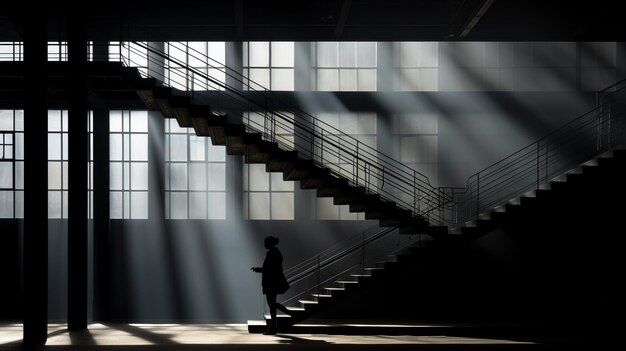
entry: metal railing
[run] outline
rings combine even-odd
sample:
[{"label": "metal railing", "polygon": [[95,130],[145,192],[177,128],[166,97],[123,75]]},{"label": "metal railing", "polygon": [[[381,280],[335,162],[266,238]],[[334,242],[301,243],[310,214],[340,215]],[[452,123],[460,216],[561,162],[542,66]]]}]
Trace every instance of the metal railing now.
[{"label": "metal railing", "polygon": [[454,226],[462,226],[467,222],[479,219],[480,214],[491,210],[522,194],[539,189],[553,179],[615,146],[626,142],[624,109],[626,81],[625,79],[597,93],[597,104],[595,108],[531,144],[469,177],[466,188],[454,188],[446,187],[440,188],[441,195],[448,199],[445,206],[439,208],[446,225]]},{"label": "metal railing", "polygon": [[[231,115],[243,115],[243,121],[249,131],[261,133],[265,140],[278,143],[283,150],[296,150],[302,158],[313,160],[319,166],[328,168],[334,176],[348,179],[351,185],[365,188],[366,192],[379,194],[384,199],[395,202],[399,207],[410,210],[415,217],[423,218],[434,224],[442,223],[438,207],[441,202],[437,189],[430,184],[426,176],[336,128],[295,107],[286,111],[275,106],[286,106],[275,93],[257,84],[241,74],[184,43],[176,42],[120,42],[118,52],[124,65],[138,68],[142,75],[152,77],[175,86],[172,82],[191,82],[192,89],[188,92],[194,103],[208,105],[214,110]],[[224,79],[210,75],[206,70],[192,67],[166,53],[165,44],[168,49],[186,53],[187,59],[202,62],[208,69],[223,72]]]},{"label": "metal railing", "polygon": [[282,297],[284,304],[295,304],[297,300],[307,298],[312,294],[330,294],[324,288],[341,278],[350,279],[349,274],[366,274],[366,268],[377,262],[386,260],[390,254],[396,253],[411,246],[420,246],[422,237],[418,235],[413,236],[401,235],[397,228],[381,228],[376,225],[371,227],[341,243],[336,245],[284,271],[291,286],[290,290]]}]

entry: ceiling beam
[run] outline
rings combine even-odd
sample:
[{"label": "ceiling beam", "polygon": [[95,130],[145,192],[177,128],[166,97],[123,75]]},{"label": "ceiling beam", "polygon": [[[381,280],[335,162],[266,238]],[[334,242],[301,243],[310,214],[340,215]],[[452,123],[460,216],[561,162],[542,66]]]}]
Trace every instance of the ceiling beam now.
[{"label": "ceiling beam", "polygon": [[235,25],[236,33],[237,37],[242,37],[244,33],[244,20],[243,15],[244,17],[243,8],[243,0],[234,0],[235,21]]},{"label": "ceiling beam", "polygon": [[338,38],[342,36],[350,9],[352,0],[343,0],[343,1],[336,29],[334,35]]},{"label": "ceiling beam", "polygon": [[479,21],[483,15],[484,15],[495,0],[484,0],[476,12],[461,29],[459,33],[458,38],[463,38],[467,36]]}]

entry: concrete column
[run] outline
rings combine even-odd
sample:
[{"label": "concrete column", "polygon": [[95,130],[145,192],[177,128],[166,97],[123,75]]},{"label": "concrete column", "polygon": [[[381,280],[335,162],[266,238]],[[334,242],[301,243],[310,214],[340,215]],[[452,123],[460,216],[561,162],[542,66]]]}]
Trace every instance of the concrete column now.
[{"label": "concrete column", "polygon": [[24,116],[25,159],[24,164],[24,196],[25,200],[24,209],[23,295],[24,316],[23,325],[24,344],[43,344],[47,339],[47,292],[48,246],[47,209],[47,75],[46,67],[47,55],[46,16],[36,11],[28,14],[28,20],[23,22],[24,44],[24,75],[25,83]]},{"label": "concrete column", "polygon": [[88,177],[89,143],[88,124],[86,63],[87,59],[87,40],[84,20],[77,16],[69,19],[68,28],[68,54],[70,90],[68,114],[68,139],[69,144],[68,159],[68,330],[85,330],[87,326],[88,267]]},{"label": "concrete column", "polygon": [[[226,218],[235,221],[241,221],[243,217],[243,156],[231,155],[226,155]],[[238,73],[243,73],[243,42],[227,42],[225,47],[226,51],[225,55],[226,65]],[[242,83],[227,75],[226,80],[226,84],[238,90],[242,89]],[[236,122],[241,120],[242,115],[229,115],[229,121]]]}]

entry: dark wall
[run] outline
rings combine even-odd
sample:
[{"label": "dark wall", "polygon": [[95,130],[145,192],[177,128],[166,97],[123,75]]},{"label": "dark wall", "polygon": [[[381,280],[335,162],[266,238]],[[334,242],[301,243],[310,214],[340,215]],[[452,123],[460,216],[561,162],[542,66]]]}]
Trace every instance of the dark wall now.
[{"label": "dark wall", "polygon": [[0,223],[0,277],[2,277],[2,284],[0,288],[0,320],[10,321],[20,319],[21,313],[21,264],[20,260],[21,244],[20,242],[21,238],[21,221],[7,220],[2,219]]}]

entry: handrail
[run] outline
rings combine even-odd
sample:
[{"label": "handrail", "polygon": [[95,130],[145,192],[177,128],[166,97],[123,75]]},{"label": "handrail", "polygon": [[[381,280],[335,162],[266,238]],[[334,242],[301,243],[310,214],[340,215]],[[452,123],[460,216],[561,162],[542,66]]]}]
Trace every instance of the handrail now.
[{"label": "handrail", "polygon": [[[470,221],[478,219],[481,212],[491,210],[496,206],[501,205],[521,194],[538,189],[555,177],[589,159],[610,149],[612,145],[626,142],[624,132],[624,111],[616,109],[616,96],[626,91],[626,78],[597,92],[597,107],[566,123],[559,128],[550,132],[541,138],[483,169],[468,178],[465,188],[440,188],[442,193],[445,193],[453,199],[444,211],[444,223],[453,226],[461,226]],[[611,89],[615,91],[606,92]]]},{"label": "handrail", "polygon": [[[146,52],[145,56],[155,56],[172,66],[188,71],[182,78],[188,79],[187,75],[210,82],[213,89],[219,89],[210,93],[242,106],[243,110],[262,111],[264,120],[262,124],[253,122],[249,118],[244,121],[251,130],[262,133],[266,140],[278,142],[282,148],[296,150],[306,158],[313,160],[317,165],[328,168],[335,176],[347,178],[352,185],[364,187],[368,192],[380,194],[383,198],[395,202],[398,206],[409,210],[417,217],[427,218],[432,223],[441,222],[437,211],[433,211],[431,205],[440,202],[434,195],[438,191],[430,183],[427,177],[404,164],[367,145],[353,137],[297,108],[291,109],[295,118],[273,108],[274,102],[279,99],[273,92],[266,89],[258,90],[255,86],[260,86],[240,73],[229,68],[187,45],[179,42],[166,43],[182,49],[193,59],[200,59],[212,69],[220,69],[230,78],[244,87],[243,91],[213,78],[208,74],[175,59],[145,42],[133,42],[125,47],[135,55],[143,55],[135,46]],[[293,131],[295,140],[287,144],[284,139],[275,134],[278,127]],[[205,103],[210,102],[206,97],[191,91],[192,97]],[[202,85],[193,80],[192,85]],[[150,75],[160,73],[150,71]],[[122,59],[129,61],[127,57]]]}]

